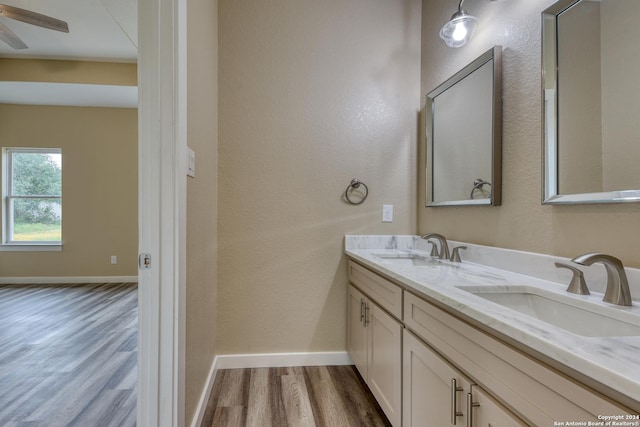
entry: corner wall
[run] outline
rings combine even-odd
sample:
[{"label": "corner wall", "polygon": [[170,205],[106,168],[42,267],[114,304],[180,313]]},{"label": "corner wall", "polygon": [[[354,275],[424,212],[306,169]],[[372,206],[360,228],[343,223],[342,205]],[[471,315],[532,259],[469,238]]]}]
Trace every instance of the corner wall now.
[{"label": "corner wall", "polygon": [[192,424],[196,409],[208,379],[216,348],[217,264],[217,180],[218,112],[218,2],[206,0],[189,0],[187,7],[187,38],[188,42],[187,61],[187,144],[196,154],[196,178],[187,178],[187,268],[186,301],[185,419],[187,427]]},{"label": "corner wall", "polygon": [[[250,353],[338,351],[346,350],[346,262],[343,253],[344,234],[407,234],[415,231],[415,152],[419,104],[420,0],[329,0],[320,2],[285,0],[262,2],[242,0],[220,0],[220,101],[218,354]],[[353,177],[369,185],[369,198],[359,206],[346,205],[340,198]],[[381,223],[382,204],[394,204],[394,223]]]},{"label": "corner wall", "polygon": [[[490,2],[480,1],[465,3],[465,10],[480,18],[481,24],[470,44],[460,49],[449,49],[438,36],[439,28],[449,19],[455,8],[449,0],[423,0],[422,61],[422,95],[428,92],[493,45],[503,45],[503,206],[490,208],[479,207],[425,208],[424,140],[424,119],[421,120],[419,141],[418,208],[418,229],[420,233],[439,232],[454,240],[569,257],[573,257],[586,252],[604,252],[619,257],[629,267],[640,267],[640,257],[635,230],[640,229],[640,204],[553,206],[541,205],[542,191],[541,58],[541,11],[552,4],[554,0],[534,1]],[[422,111],[425,104],[422,98]]]}]

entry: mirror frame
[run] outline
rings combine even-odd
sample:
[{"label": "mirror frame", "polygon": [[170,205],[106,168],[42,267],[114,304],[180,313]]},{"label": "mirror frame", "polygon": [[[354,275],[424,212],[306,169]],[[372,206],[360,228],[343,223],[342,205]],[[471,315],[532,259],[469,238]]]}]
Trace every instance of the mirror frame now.
[{"label": "mirror frame", "polygon": [[[426,185],[426,207],[455,206],[497,206],[501,205],[502,185],[502,46],[496,45],[484,53],[426,95],[426,132],[425,139]],[[441,201],[433,201],[433,163],[434,123],[436,103],[433,102],[435,98],[492,60],[493,67],[492,110],[491,170],[490,175],[492,192],[490,198]]]},{"label": "mirror frame", "polygon": [[[558,147],[559,142],[557,112],[558,114],[558,42],[557,37],[558,16],[582,0],[559,0],[542,12],[541,65],[542,79],[541,83],[542,103],[542,157],[543,173],[542,204],[583,204],[640,202],[640,190],[628,190],[570,194],[559,194],[558,179],[559,174]],[[551,102],[553,107],[554,120],[549,120],[551,115],[547,113],[547,102]],[[552,89],[544,89],[551,82]]]}]

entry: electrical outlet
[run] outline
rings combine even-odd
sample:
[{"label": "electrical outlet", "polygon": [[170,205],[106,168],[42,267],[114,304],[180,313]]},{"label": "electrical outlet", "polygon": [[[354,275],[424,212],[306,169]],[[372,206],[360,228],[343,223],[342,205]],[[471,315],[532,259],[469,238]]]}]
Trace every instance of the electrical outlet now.
[{"label": "electrical outlet", "polygon": [[382,210],[382,222],[393,222],[393,205],[383,205]]},{"label": "electrical outlet", "polygon": [[113,265],[117,264],[117,255],[116,257],[115,255],[110,257],[110,263]]}]

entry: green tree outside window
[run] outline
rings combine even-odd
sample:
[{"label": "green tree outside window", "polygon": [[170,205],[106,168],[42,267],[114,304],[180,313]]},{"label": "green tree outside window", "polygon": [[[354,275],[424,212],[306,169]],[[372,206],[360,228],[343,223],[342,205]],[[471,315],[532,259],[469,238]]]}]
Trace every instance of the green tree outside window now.
[{"label": "green tree outside window", "polygon": [[61,156],[59,152],[46,152],[35,150],[17,150],[10,151],[11,161],[11,175],[10,206],[13,223],[9,227],[12,231],[11,241],[61,241],[61,211],[62,177]]}]

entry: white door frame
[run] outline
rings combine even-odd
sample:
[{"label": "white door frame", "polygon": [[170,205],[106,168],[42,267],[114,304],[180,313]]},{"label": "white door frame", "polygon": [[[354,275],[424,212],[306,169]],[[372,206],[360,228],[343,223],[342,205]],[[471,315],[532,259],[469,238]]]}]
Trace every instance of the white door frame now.
[{"label": "white door frame", "polygon": [[139,269],[139,332],[137,425],[141,427],[179,427],[185,424],[184,396],[186,247],[186,0],[140,0],[138,7],[139,48],[138,65],[139,109],[138,118],[139,136],[138,151],[139,177],[138,184],[139,252],[151,254],[151,269]]}]

